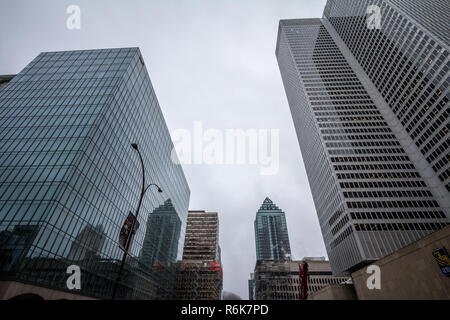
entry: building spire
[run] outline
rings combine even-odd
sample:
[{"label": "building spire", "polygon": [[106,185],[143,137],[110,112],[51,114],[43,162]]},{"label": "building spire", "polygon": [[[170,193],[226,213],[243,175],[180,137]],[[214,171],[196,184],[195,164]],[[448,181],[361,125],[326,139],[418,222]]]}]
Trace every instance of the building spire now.
[{"label": "building spire", "polygon": [[279,210],[279,208],[273,202],[269,197],[266,197],[260,208],[260,211],[275,210]]}]

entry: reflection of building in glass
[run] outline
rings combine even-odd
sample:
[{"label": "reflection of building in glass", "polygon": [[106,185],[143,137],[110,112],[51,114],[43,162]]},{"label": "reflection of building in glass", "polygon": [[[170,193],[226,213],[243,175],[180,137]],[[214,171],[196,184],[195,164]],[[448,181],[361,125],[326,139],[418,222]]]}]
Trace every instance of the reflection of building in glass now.
[{"label": "reflection of building in glass", "polygon": [[[66,268],[75,261],[82,269],[85,285],[81,287],[80,295],[102,298],[110,298],[123,252],[118,247],[119,232],[129,212],[135,209],[139,199],[142,175],[138,156],[129,144],[138,143],[149,179],[162,187],[165,199],[170,198],[181,223],[181,230],[177,242],[177,257],[181,259],[190,193],[182,168],[172,161],[173,144],[140,52],[138,48],[92,50],[42,53],[0,90],[0,232],[4,239],[8,233],[16,232],[18,227],[39,225],[39,229],[26,246],[13,240],[3,241],[0,248],[3,258],[13,252],[14,265],[9,258],[0,264],[0,280],[8,279],[59,290],[66,290]],[[148,214],[163,203],[162,194],[150,190],[144,197],[139,218],[140,227],[135,236],[117,298],[158,298],[154,292],[157,275],[151,273],[152,266],[142,265],[138,258],[144,243]]]},{"label": "reflection of building in glass", "polygon": [[177,280],[176,265],[178,250],[178,240],[180,236],[181,228],[181,221],[172,203],[171,199],[167,199],[165,203],[154,210],[149,216],[147,222],[147,228],[139,260],[140,264],[143,268],[148,268],[147,271],[155,281],[153,299],[173,299],[174,297]]},{"label": "reflection of building in glass", "polygon": [[256,218],[254,223],[257,260],[263,260],[286,261],[291,259],[291,251],[285,213],[280,209],[268,198],[266,198],[257,213]]},{"label": "reflection of building in glass", "polygon": [[141,262],[145,265],[152,267],[158,263],[176,262],[177,257],[178,241],[181,229],[181,221],[170,199],[168,199],[165,203],[154,210],[149,216],[147,220],[147,228],[141,253]]},{"label": "reflection of building in glass", "polygon": [[102,251],[106,238],[106,237],[103,231],[103,226],[100,225],[95,228],[88,224],[77,236],[71,246],[67,259],[73,261],[84,260],[93,257],[98,257]]},{"label": "reflection of building in glass", "polygon": [[38,233],[39,229],[39,225],[15,225],[12,231],[5,230],[0,233],[0,271],[5,272],[14,272],[15,267],[22,257],[30,248]]}]

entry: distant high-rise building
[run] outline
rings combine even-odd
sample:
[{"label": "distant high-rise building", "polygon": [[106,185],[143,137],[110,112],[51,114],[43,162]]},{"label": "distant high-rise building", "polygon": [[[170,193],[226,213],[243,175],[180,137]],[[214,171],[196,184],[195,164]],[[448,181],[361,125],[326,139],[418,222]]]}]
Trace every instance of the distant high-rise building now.
[{"label": "distant high-rise building", "polygon": [[214,212],[196,211],[189,211],[185,236],[185,240],[183,254],[183,260],[196,260],[220,262],[219,239],[219,224],[218,213]]},{"label": "distant high-rise building", "polygon": [[280,209],[268,198],[266,198],[257,213],[254,223],[257,260],[287,261],[291,259],[291,251],[285,213]]},{"label": "distant high-rise building", "polygon": [[214,212],[196,211],[189,211],[188,216],[183,255],[183,260],[177,264],[178,276],[178,285],[176,293],[176,298],[180,300],[220,300],[222,296],[222,288],[223,276],[221,262],[221,255],[219,243],[219,224],[218,213]]},{"label": "distant high-rise building", "polygon": [[[120,231],[130,211],[135,211],[141,191],[142,175],[138,154],[130,145],[137,142],[148,176],[165,191],[160,193],[149,190],[144,197],[139,217],[139,227],[133,241],[118,291],[117,299],[158,299],[153,290],[156,280],[150,272],[152,266],[141,265],[139,257],[146,238],[149,213],[170,197],[182,226],[180,236],[175,239],[177,256],[181,258],[190,195],[190,191],[181,166],[172,161],[173,144],[139,48],[90,50],[41,53],[0,90],[0,280],[5,292],[19,294],[31,285],[46,287],[45,292],[52,290],[52,297],[67,293],[67,267],[77,261],[86,284],[71,294],[110,300],[123,254],[118,243]],[[23,281],[26,285],[18,286]]]},{"label": "distant high-rise building", "polygon": [[[447,225],[449,221],[450,196],[449,191],[448,87],[448,48],[443,31],[448,29],[448,1],[398,1],[394,0],[360,1],[328,1],[323,19],[300,19],[280,21],[276,53],[296,130],[328,255],[335,273],[353,270],[387,255]],[[369,25],[367,12],[371,4],[381,7],[381,29]],[[419,12],[429,16],[418,18]],[[420,11],[426,5],[428,9]]]}]

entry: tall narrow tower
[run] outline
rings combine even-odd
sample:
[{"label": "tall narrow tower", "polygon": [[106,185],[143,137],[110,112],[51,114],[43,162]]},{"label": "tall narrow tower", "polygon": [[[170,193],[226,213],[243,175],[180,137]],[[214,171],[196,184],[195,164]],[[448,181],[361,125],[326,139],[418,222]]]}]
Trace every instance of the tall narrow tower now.
[{"label": "tall narrow tower", "polygon": [[285,213],[280,209],[268,198],[266,198],[257,213],[254,224],[257,260],[291,261],[291,252],[287,226],[286,222]]},{"label": "tall narrow tower", "polygon": [[[441,38],[429,31],[427,25],[420,24],[391,1],[344,1],[328,1],[323,19],[280,20],[278,40],[276,52],[326,247],[334,273],[351,271],[391,253],[447,225],[449,213],[448,179],[445,173],[448,169],[448,121],[441,122],[442,117],[448,119],[448,55],[448,47]],[[373,3],[381,7],[381,29],[367,27],[366,12]],[[423,1],[434,7],[433,1]],[[437,12],[431,9],[424,12]]]},{"label": "tall narrow tower", "polygon": [[185,241],[183,255],[183,260],[178,263],[178,284],[176,298],[179,300],[220,300],[222,295],[222,290],[223,276],[221,262],[221,255],[219,243],[219,220],[217,212],[194,211],[189,211],[188,216]]}]

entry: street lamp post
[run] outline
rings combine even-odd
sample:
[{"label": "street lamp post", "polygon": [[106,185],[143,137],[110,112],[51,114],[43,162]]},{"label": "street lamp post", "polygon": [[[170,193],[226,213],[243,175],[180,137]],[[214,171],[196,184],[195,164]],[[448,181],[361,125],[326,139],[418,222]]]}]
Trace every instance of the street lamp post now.
[{"label": "street lamp post", "polygon": [[141,193],[137,209],[135,218],[132,223],[131,230],[129,237],[126,242],[126,246],[124,252],[120,268],[117,277],[114,287],[112,296],[112,300],[115,300],[117,294],[126,260],[131,244],[133,237],[132,237],[135,231],[135,224],[137,221],[141,206],[143,198],[148,189],[153,186],[156,187],[159,193],[163,192],[161,188],[157,185],[152,183],[146,186],[145,172],[144,163],[140,152],[137,144],[133,143],[132,148],[137,151],[140,160],[142,172],[142,186]]}]

